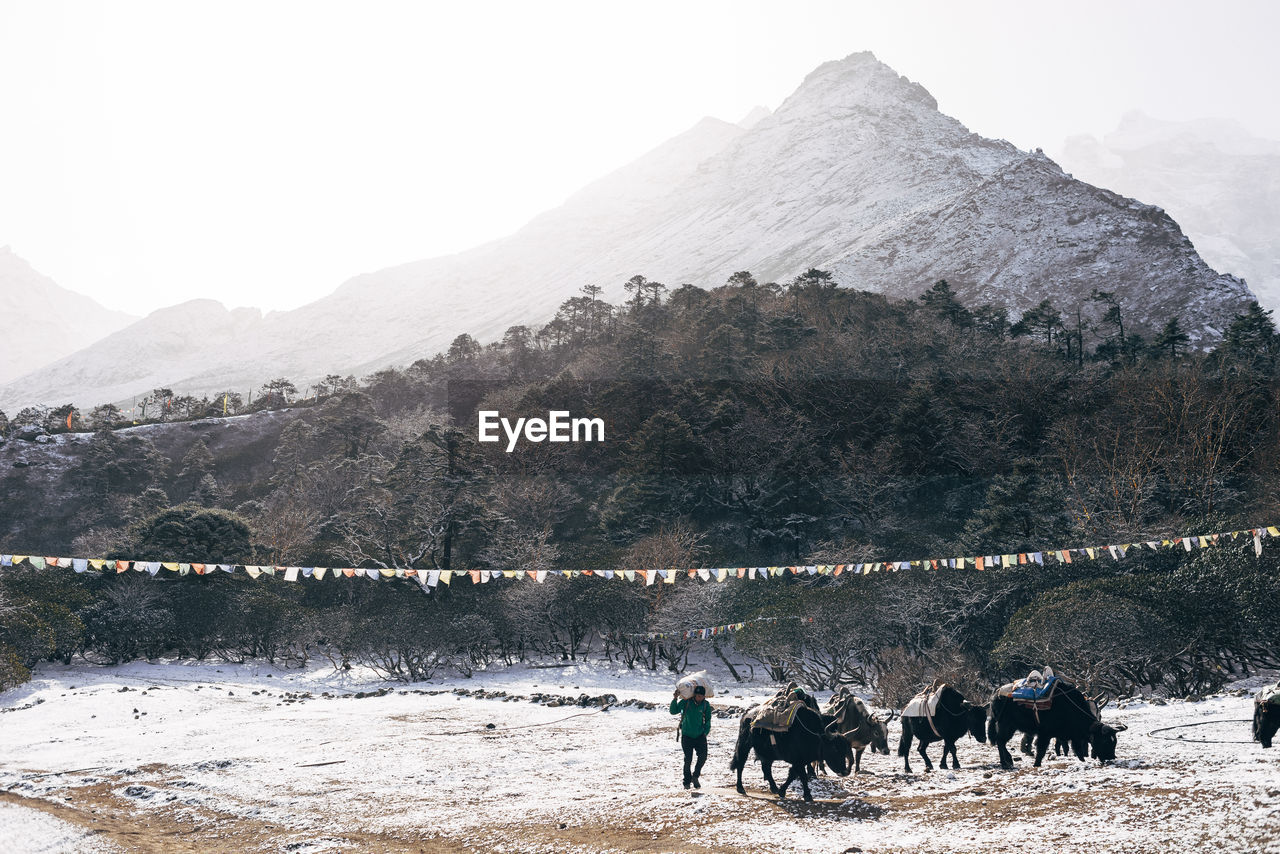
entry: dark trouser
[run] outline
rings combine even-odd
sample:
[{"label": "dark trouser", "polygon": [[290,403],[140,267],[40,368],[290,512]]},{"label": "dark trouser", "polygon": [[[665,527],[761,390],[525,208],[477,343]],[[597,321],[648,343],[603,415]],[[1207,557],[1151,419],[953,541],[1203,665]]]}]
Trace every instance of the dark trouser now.
[{"label": "dark trouser", "polygon": [[[681,735],[681,744],[684,756],[683,770],[684,774],[684,782],[689,782],[694,778],[698,777],[707,757],[707,738],[705,734],[697,737],[692,737]],[[691,773],[690,766],[695,750],[698,758],[696,764]]]}]

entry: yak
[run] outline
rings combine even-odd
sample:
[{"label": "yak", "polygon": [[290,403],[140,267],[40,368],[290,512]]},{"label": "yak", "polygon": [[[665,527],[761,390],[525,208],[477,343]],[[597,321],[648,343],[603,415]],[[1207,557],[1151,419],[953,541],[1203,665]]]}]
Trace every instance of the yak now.
[{"label": "yak", "polygon": [[933,766],[926,752],[928,745],[941,739],[944,743],[940,764],[941,769],[947,769],[947,755],[950,751],[953,769],[960,768],[956,754],[956,742],[967,732],[980,743],[985,743],[987,708],[970,702],[956,689],[945,684],[939,688],[940,695],[934,716],[909,716],[904,713],[901,719],[902,731],[897,754],[904,759],[904,770],[910,774],[909,752],[913,737],[919,741],[918,752],[925,764],[925,772],[932,772]]},{"label": "yak", "polygon": [[1097,711],[1097,706],[1072,684],[1059,680],[1053,691],[1051,707],[1039,711],[1022,705],[998,691],[991,697],[988,738],[998,748],[1002,769],[1013,769],[1013,761],[1007,745],[1016,731],[1036,735],[1035,767],[1040,767],[1052,740],[1065,741],[1082,762],[1090,755],[1102,762],[1114,761],[1118,734],[1128,728],[1123,725],[1115,727],[1101,723]]},{"label": "yak", "polygon": [[[797,778],[801,781],[804,801],[812,801],[806,766],[820,760],[841,776],[848,776],[853,764],[853,752],[848,740],[827,730],[835,722],[806,706],[797,709],[788,731],[776,732],[753,726],[755,708],[748,710],[741,718],[738,737],[730,766],[737,776],[736,788],[739,793],[745,793],[742,778],[743,770],[753,748],[761,763],[764,777],[773,793],[784,799],[787,787]],[[790,766],[789,774],[780,788],[774,781],[771,768],[775,761],[787,762]]]},{"label": "yak", "polygon": [[833,730],[841,733],[849,743],[854,752],[854,775],[860,773],[860,759],[866,748],[870,747],[874,753],[889,755],[887,720],[871,714],[862,701],[848,691],[847,687],[841,687],[830,699],[823,714],[834,719]]},{"label": "yak", "polygon": [[1255,700],[1255,712],[1253,720],[1253,738],[1261,743],[1263,748],[1270,748],[1275,735],[1280,728],[1280,704],[1265,701],[1260,693]]}]

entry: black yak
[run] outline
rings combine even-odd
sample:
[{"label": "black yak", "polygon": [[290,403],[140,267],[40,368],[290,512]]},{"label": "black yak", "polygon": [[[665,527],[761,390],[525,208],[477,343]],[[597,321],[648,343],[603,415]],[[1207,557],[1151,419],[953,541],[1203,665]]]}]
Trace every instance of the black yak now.
[{"label": "black yak", "polygon": [[[835,722],[803,705],[796,710],[789,728],[781,733],[752,726],[756,709],[748,710],[742,717],[737,741],[731,761],[731,769],[737,773],[736,791],[743,793],[742,773],[750,753],[754,748],[771,791],[783,798],[790,783],[797,778],[801,781],[805,801],[812,801],[806,766],[820,760],[842,777],[849,775],[853,762],[852,748],[845,738],[827,730]],[[789,774],[780,788],[774,781],[771,769],[774,761],[787,762],[790,766]]]},{"label": "black yak", "polygon": [[901,719],[902,731],[897,754],[904,759],[904,770],[910,774],[909,752],[913,737],[919,741],[918,752],[924,761],[926,772],[932,772],[933,766],[926,752],[929,744],[940,740],[944,742],[940,765],[943,770],[947,768],[947,753],[951,753],[953,769],[959,768],[955,744],[967,732],[980,743],[985,743],[986,707],[975,705],[963,697],[959,691],[946,684],[937,689],[939,694],[936,710],[932,716],[908,714],[905,709]]},{"label": "black yak", "polygon": [[988,738],[998,748],[1002,769],[1013,769],[1013,761],[1007,745],[1015,732],[1034,733],[1036,737],[1035,767],[1040,767],[1052,739],[1068,742],[1078,758],[1083,761],[1091,754],[1101,762],[1114,761],[1118,734],[1128,728],[1123,725],[1115,727],[1101,723],[1097,711],[1097,706],[1072,684],[1059,680],[1050,693],[1051,706],[1039,710],[1023,705],[999,690],[991,697]]},{"label": "black yak", "polygon": [[1261,743],[1263,748],[1270,748],[1275,734],[1280,728],[1280,694],[1273,696],[1269,702],[1261,691],[1255,699],[1255,710],[1253,722],[1253,738]]}]

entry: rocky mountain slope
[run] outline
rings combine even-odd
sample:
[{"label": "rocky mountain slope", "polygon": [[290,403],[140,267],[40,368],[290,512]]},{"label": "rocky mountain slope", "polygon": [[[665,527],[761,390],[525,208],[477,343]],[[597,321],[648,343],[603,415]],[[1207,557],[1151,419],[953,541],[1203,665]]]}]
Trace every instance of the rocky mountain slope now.
[{"label": "rocky mountain slope", "polygon": [[[816,68],[774,114],[737,126],[709,118],[630,165],[585,188],[509,237],[451,256],[408,264],[353,278],[328,297],[294,311],[238,321],[215,305],[204,306],[206,327],[188,318],[150,318],[94,352],[77,354],[0,389],[0,408],[37,400],[88,404],[121,399],[160,383],[193,394],[252,387],[282,374],[302,383],[331,372],[358,373],[431,355],[463,331],[493,341],[511,324],[537,324],[586,284],[601,284],[609,298],[621,297],[623,282],[636,273],[669,284],[721,285],[734,271],[750,270],[762,281],[784,282],[812,266],[833,270],[840,284],[912,298],[945,277],[964,301],[1003,303],[1016,315],[1047,297],[1068,309],[1096,287],[1118,293],[1131,328],[1151,329],[1177,314],[1200,342],[1211,342],[1252,297],[1243,281],[1211,271],[1165,212],[1073,180],[1043,155],[979,136],[940,112],[929,93],[865,52]],[[180,340],[159,361],[139,355],[140,341],[165,324]]]},{"label": "rocky mountain slope", "polygon": [[1280,142],[1257,138],[1234,122],[1221,120],[1185,122],[1160,121],[1136,112],[1126,115],[1117,129],[1100,140],[1083,135],[1067,140],[1061,157],[1064,167],[1086,181],[1163,206],[1178,221],[1206,261],[1216,269],[1244,277],[1265,308],[1280,309]]},{"label": "rocky mountain slope", "polygon": [[8,247],[0,247],[0,315],[4,329],[4,348],[0,363],[0,383],[10,381],[46,364],[71,354],[136,321],[136,316],[107,309],[88,297],[69,291],[35,270]]}]

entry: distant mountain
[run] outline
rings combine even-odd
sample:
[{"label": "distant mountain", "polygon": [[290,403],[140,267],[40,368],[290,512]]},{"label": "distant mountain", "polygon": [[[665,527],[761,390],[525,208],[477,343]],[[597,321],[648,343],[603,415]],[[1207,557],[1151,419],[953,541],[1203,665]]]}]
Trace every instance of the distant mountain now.
[{"label": "distant mountain", "polygon": [[[822,65],[772,115],[749,114],[749,127],[708,119],[537,217],[513,235],[455,255],[407,264],[352,278],[331,295],[301,308],[237,325],[224,310],[210,306],[205,328],[186,315],[150,318],[120,334],[132,348],[104,347],[72,357],[0,388],[0,406],[38,399],[77,400],[82,406],[163,385],[196,394],[251,387],[279,375],[304,383],[330,372],[357,374],[431,355],[463,331],[493,341],[511,324],[537,324],[586,284],[602,284],[608,297],[619,298],[624,280],[638,273],[670,285],[718,286],[736,271],[749,270],[761,281],[786,281],[812,266],[830,269],[840,284],[913,298],[944,277],[964,301],[1006,304],[1016,315],[1047,298],[1068,309],[1096,287],[1118,293],[1130,328],[1149,330],[1178,315],[1197,341],[1210,344],[1252,297],[1242,281],[1210,270],[1171,218],[1161,210],[1072,179],[1045,156],[979,136],[939,111],[932,96],[865,52]],[[139,351],[140,340],[163,327],[176,343],[154,361]]]},{"label": "distant mountain", "polygon": [[1068,138],[1061,157],[1064,167],[1086,181],[1161,205],[1179,222],[1206,261],[1219,270],[1242,276],[1265,307],[1280,310],[1280,142],[1257,138],[1231,120],[1161,121],[1133,111],[1125,116],[1117,129],[1100,140],[1088,135]]},{"label": "distant mountain", "polygon": [[0,383],[7,382],[86,347],[137,320],[136,316],[107,309],[90,298],[63,288],[34,269],[7,246],[0,247],[0,315],[3,338],[3,355],[0,359]]},{"label": "distant mountain", "polygon": [[[193,300],[156,311],[98,341],[91,348],[43,367],[8,388],[30,388],[26,397],[7,405],[0,402],[0,409],[36,402],[55,404],[74,402],[83,408],[104,402],[124,402],[164,385],[185,392],[192,388],[203,394],[237,390],[247,397],[254,381],[238,383],[224,381],[236,373],[229,366],[236,354],[219,354],[221,347],[245,348],[264,327],[260,310],[244,308],[229,311],[214,300]],[[36,397],[41,388],[53,390]],[[256,382],[258,386],[279,373]],[[9,397],[0,390],[0,401]]]}]

